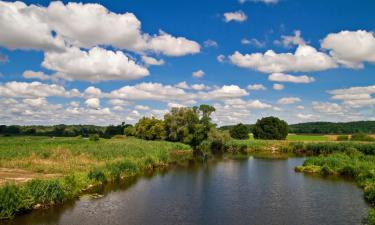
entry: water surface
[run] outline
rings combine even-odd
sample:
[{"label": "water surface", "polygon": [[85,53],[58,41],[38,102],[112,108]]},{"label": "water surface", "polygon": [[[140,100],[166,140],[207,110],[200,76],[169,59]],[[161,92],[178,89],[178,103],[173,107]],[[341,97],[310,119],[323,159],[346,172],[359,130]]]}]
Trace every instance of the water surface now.
[{"label": "water surface", "polygon": [[294,167],[302,164],[304,159],[300,158],[290,158],[286,160],[268,160],[251,158],[247,160],[228,160],[204,165],[173,169],[163,174],[157,174],[151,178],[143,177],[132,184],[125,185],[125,187],[113,189],[103,197],[98,199],[83,198],[77,201],[60,206],[45,210],[39,210],[15,219],[11,224],[62,224],[67,225],[77,224],[81,225],[90,224],[140,224],[164,225],[189,224],[220,224],[287,225],[345,225],[360,224],[362,219],[366,217],[368,207],[364,201],[362,192],[354,183],[340,179],[331,179],[314,176],[310,176],[294,172]]}]

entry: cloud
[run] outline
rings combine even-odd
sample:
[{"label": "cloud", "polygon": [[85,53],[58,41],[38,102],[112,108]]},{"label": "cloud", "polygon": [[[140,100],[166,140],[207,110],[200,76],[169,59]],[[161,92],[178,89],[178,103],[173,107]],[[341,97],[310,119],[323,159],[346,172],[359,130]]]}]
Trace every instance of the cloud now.
[{"label": "cloud", "polygon": [[62,86],[54,84],[45,84],[38,82],[30,82],[32,83],[23,82],[11,81],[13,82],[8,82],[4,84],[0,84],[0,96],[4,97],[23,98],[29,98],[48,97],[53,96],[64,97],[68,98],[81,96],[81,93],[77,89],[67,90]]},{"label": "cloud", "polygon": [[185,82],[187,81],[182,81],[184,82],[181,82],[175,85],[175,87],[183,89],[191,89],[191,87]]},{"label": "cloud", "polygon": [[136,105],[134,108],[138,110],[146,111],[151,109],[150,108],[150,107],[142,105]]},{"label": "cloud", "polygon": [[221,87],[213,90],[206,93],[202,93],[198,96],[204,99],[210,100],[215,99],[225,99],[236,98],[246,96],[250,94],[245,90],[236,85],[225,85]]},{"label": "cloud", "polygon": [[276,84],[278,83],[274,84],[273,85],[273,89],[276,90],[283,90],[284,89],[284,85],[280,84]]},{"label": "cloud", "polygon": [[322,48],[329,50],[330,55],[341,64],[351,68],[362,68],[365,62],[375,63],[375,40],[374,33],[363,30],[358,30],[356,31],[342,31],[338,33],[330,33],[322,40],[321,45]]},{"label": "cloud", "polygon": [[102,91],[98,88],[91,86],[87,88],[86,88],[84,92],[84,93],[86,97],[97,97],[97,98],[101,96],[102,95]]},{"label": "cloud", "polygon": [[200,52],[200,45],[196,42],[187,39],[183,37],[175,37],[162,31],[157,35],[150,35],[141,31],[141,23],[133,13],[127,13],[119,14],[109,11],[100,4],[85,4],[72,2],[65,4],[59,1],[52,1],[48,7],[44,7],[35,5],[27,5],[21,2],[0,2],[0,45],[4,46],[11,49],[39,49],[51,51],[62,50],[65,48],[65,43],[79,47],[90,48],[97,46],[112,46],[118,49],[124,49],[137,52],[151,51],[164,54],[170,56],[180,56],[188,54],[194,54]]},{"label": "cloud", "polygon": [[341,89],[337,89],[328,91],[328,93],[332,95],[331,99],[337,100],[341,100],[345,106],[347,106],[351,108],[358,108],[374,106],[375,104],[375,97],[371,96],[375,94],[375,85],[371,85],[373,86],[360,86]]},{"label": "cloud", "polygon": [[265,47],[266,43],[262,41],[260,41],[254,38],[250,39],[243,38],[242,40],[241,38],[241,44],[246,45],[252,45],[258,48],[262,48]]},{"label": "cloud", "polygon": [[267,90],[267,89],[264,85],[260,84],[251,84],[247,86],[247,89],[250,90]]},{"label": "cloud", "polygon": [[217,56],[217,61],[222,62],[224,62],[226,57],[223,55],[221,54]]},{"label": "cloud", "polygon": [[85,103],[87,106],[88,107],[94,109],[96,109],[100,108],[100,100],[97,98],[90,98],[86,100]]},{"label": "cloud", "polygon": [[293,36],[289,36],[285,35],[282,36],[280,41],[278,40],[274,41],[274,43],[278,45],[282,45],[287,48],[291,47],[293,45],[304,45],[306,44],[305,40],[301,37],[301,31],[299,30],[295,30]]},{"label": "cloud", "polygon": [[43,80],[49,80],[51,77],[47,75],[43,72],[37,72],[29,70],[27,70],[23,72],[23,77],[27,79],[37,79],[45,81]]},{"label": "cloud", "polygon": [[108,95],[109,98],[121,99],[134,100],[149,100],[162,101],[181,100],[185,100],[192,99],[193,95],[186,92],[183,89],[169,85],[164,85],[160,83],[141,83],[133,86],[125,86],[119,89],[111,91]]},{"label": "cloud", "polygon": [[312,102],[312,109],[316,112],[328,114],[335,115],[343,115],[346,111],[343,107],[336,103],[324,102],[319,102],[316,101]]},{"label": "cloud", "polygon": [[319,118],[319,117],[312,114],[303,114],[299,113],[298,112],[297,117],[303,120],[314,120]]},{"label": "cloud", "polygon": [[270,81],[283,82],[300,83],[311,83],[315,81],[316,80],[312,77],[310,77],[305,75],[299,76],[295,76],[287,74],[281,73],[273,73],[269,75],[268,78]]},{"label": "cloud", "polygon": [[297,97],[284,97],[286,98],[282,98],[277,101],[278,104],[284,105],[293,104],[301,101],[301,99]]},{"label": "cloud", "polygon": [[250,100],[246,101],[242,99],[236,98],[234,99],[229,99],[224,101],[226,105],[230,106],[234,108],[238,108],[255,109],[265,109],[273,107],[269,104],[262,102],[259,100]]},{"label": "cloud", "polygon": [[218,43],[216,41],[208,39],[208,40],[205,41],[204,44],[205,47],[218,47]]},{"label": "cloud", "polygon": [[224,13],[224,21],[228,23],[229,22],[234,21],[239,22],[243,22],[248,19],[247,18],[246,14],[243,11],[239,10],[241,11],[231,12]]},{"label": "cloud", "polygon": [[202,70],[199,70],[194,72],[193,71],[192,76],[196,78],[200,78],[204,76],[205,74],[206,73]]},{"label": "cloud", "polygon": [[137,64],[126,56],[122,51],[112,51],[97,47],[92,48],[88,52],[75,47],[73,47],[64,52],[46,52],[44,60],[42,64],[45,68],[56,71],[58,73],[53,77],[69,80],[81,80],[95,82],[113,80],[132,80],[141,78],[149,75],[149,71],[145,68]]},{"label": "cloud", "polygon": [[254,69],[264,73],[289,72],[305,72],[318,71],[325,70],[337,67],[335,61],[329,56],[324,53],[318,51],[314,48],[310,46],[306,45],[301,45],[296,49],[295,53],[276,53],[272,50],[269,50],[264,53],[258,53],[246,54],[244,55],[237,51],[233,54],[229,56],[230,61],[235,65],[243,68]]},{"label": "cloud", "polygon": [[142,57],[142,61],[148,65],[164,65],[165,63],[163,59],[158,60],[152,57],[146,56],[142,56],[141,59]]}]

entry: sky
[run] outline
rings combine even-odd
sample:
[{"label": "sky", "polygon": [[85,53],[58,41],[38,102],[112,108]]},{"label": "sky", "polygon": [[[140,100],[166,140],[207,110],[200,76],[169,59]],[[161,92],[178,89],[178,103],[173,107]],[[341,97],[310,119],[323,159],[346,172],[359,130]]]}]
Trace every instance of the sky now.
[{"label": "sky", "polygon": [[154,116],[160,118],[173,107],[189,107],[202,104],[211,104],[217,109],[212,118],[219,126],[240,123],[253,123],[261,117],[276,116],[290,123],[317,121],[342,121],[375,120],[375,1],[336,0],[328,1],[290,0],[231,0],[221,1],[207,0],[193,1],[183,0],[179,1],[165,0],[156,1],[136,0],[118,1],[0,1],[0,124],[40,125],[61,124],[95,124],[99,125],[118,124],[123,121],[134,124],[143,116]]}]

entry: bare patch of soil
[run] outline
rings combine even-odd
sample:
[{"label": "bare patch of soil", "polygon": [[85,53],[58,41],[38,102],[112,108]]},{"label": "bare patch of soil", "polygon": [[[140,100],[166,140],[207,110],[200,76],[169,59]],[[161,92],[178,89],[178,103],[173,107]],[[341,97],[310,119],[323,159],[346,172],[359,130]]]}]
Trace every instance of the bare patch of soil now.
[{"label": "bare patch of soil", "polygon": [[0,168],[0,185],[2,185],[8,182],[23,183],[35,178],[42,179],[54,178],[55,177],[61,176],[61,174],[51,174],[37,173],[30,171],[20,169],[6,168]]}]

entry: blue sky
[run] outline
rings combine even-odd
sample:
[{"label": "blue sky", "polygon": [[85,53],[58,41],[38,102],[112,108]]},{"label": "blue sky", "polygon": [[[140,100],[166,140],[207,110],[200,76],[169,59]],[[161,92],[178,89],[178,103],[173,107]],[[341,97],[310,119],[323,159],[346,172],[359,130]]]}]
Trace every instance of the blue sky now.
[{"label": "blue sky", "polygon": [[217,110],[213,118],[219,125],[239,123],[252,123],[262,116],[274,115],[293,123],[311,121],[346,121],[375,119],[375,38],[373,32],[375,28],[375,1],[295,1],[291,0],[203,1],[92,1],[72,2],[26,1],[22,2],[0,1],[0,124],[53,124],[64,123],[115,124],[124,121],[134,124],[141,116],[155,116],[160,117],[173,106],[190,106],[206,103],[214,105]]}]

